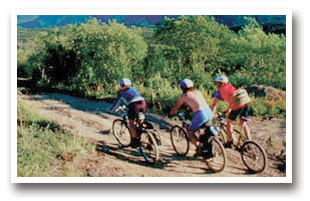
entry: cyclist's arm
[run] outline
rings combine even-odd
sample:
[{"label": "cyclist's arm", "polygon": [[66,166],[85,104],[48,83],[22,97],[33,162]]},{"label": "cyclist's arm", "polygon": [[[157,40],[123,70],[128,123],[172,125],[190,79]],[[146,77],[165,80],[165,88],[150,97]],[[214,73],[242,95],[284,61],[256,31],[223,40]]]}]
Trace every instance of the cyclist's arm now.
[{"label": "cyclist's arm", "polygon": [[220,99],[216,98],[213,100],[212,109],[213,115],[216,113],[217,105],[218,100]]},{"label": "cyclist's arm", "polygon": [[227,116],[231,113],[232,107],[230,104],[229,108],[225,113],[226,117]]},{"label": "cyclist's arm", "polygon": [[214,100],[213,101],[212,108],[213,116],[216,112],[217,107],[215,106],[217,106],[217,102],[221,99],[221,96],[219,90],[217,90],[214,94],[213,96]]},{"label": "cyclist's arm", "polygon": [[178,100],[174,107],[172,108],[169,114],[172,116],[176,114],[178,110],[182,105],[184,103],[184,99],[182,95]]},{"label": "cyclist's arm", "polygon": [[121,105],[121,103],[124,103],[126,106],[128,104],[126,99],[123,97],[121,96],[120,95],[114,105],[110,108],[110,112],[114,112],[115,111],[117,107]]}]

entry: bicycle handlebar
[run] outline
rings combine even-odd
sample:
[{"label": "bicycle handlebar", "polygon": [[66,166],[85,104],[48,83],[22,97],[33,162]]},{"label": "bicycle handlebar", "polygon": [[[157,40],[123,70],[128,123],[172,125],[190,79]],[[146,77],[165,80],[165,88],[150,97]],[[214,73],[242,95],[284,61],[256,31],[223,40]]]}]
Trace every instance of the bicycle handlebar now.
[{"label": "bicycle handlebar", "polygon": [[123,106],[119,106],[115,111],[116,113],[121,112],[125,112],[126,108],[126,105],[121,105]]},{"label": "bicycle handlebar", "polygon": [[180,117],[181,120],[184,121],[186,120],[185,115],[185,114],[181,112],[182,113],[178,113],[177,116]]}]

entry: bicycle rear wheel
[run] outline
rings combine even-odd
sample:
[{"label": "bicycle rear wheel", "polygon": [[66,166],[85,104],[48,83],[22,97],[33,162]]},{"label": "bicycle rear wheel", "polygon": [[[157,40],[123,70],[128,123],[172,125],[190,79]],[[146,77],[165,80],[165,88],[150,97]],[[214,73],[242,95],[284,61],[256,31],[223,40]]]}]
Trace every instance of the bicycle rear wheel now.
[{"label": "bicycle rear wheel", "polygon": [[172,145],[175,151],[178,155],[184,156],[188,153],[189,149],[189,143],[190,141],[186,131],[181,127],[177,125],[175,127],[174,125],[170,131],[170,137]]},{"label": "bicycle rear wheel", "polygon": [[140,150],[147,163],[154,164],[159,160],[159,152],[156,141],[151,133],[147,132],[148,131],[143,131],[140,135]]},{"label": "bicycle rear wheel", "polygon": [[209,143],[211,143],[212,147],[212,154],[213,156],[207,159],[204,159],[204,161],[210,169],[214,172],[221,172],[226,166],[227,157],[226,154],[225,149],[220,140],[214,137],[212,137],[209,139]]},{"label": "bicycle rear wheel", "polygon": [[241,149],[241,153],[242,159],[244,163],[249,169],[250,170],[256,173],[258,173],[262,172],[266,169],[267,163],[267,156],[262,146],[257,143],[253,141],[246,141],[242,147]]},{"label": "bicycle rear wheel", "polygon": [[118,142],[120,146],[124,147],[128,147],[130,145],[131,141],[131,136],[130,131],[128,127],[124,121],[120,119],[115,119],[112,125],[113,134]]}]

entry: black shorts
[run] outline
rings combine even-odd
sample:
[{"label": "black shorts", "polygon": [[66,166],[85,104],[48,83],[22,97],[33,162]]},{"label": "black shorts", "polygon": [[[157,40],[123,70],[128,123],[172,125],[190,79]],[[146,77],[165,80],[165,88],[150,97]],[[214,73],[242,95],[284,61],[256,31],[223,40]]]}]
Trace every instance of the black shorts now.
[{"label": "black shorts", "polygon": [[236,120],[239,117],[247,117],[248,115],[249,106],[247,105],[244,107],[236,110],[232,110],[228,118],[232,120]]},{"label": "black shorts", "polygon": [[145,100],[139,100],[141,101],[134,102],[129,104],[128,107],[128,118],[131,120],[133,120],[137,118],[138,117],[138,113],[141,112],[145,113],[147,109],[147,104]]}]

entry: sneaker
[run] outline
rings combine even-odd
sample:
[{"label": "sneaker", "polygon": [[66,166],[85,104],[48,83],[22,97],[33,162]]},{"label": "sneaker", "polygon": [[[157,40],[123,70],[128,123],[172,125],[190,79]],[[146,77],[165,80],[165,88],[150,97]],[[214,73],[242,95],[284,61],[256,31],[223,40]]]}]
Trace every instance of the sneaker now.
[{"label": "sneaker", "polygon": [[211,151],[204,150],[198,149],[197,149],[195,154],[194,155],[195,158],[200,157],[204,157],[202,158],[208,159],[212,157],[213,157],[213,155]]},{"label": "sneaker", "polygon": [[140,144],[139,139],[135,138],[132,138],[130,145],[132,148],[136,148],[139,147]]},{"label": "sneaker", "polygon": [[233,143],[234,142],[230,141],[228,142],[224,144],[223,144],[225,148],[232,148]]},{"label": "sneaker", "polygon": [[212,158],[213,157],[213,153],[209,151],[207,151],[207,152],[203,154],[203,157],[206,159]]},{"label": "sneaker", "polygon": [[202,155],[202,153],[200,151],[196,150],[196,152],[193,157],[195,158],[203,156]]}]

